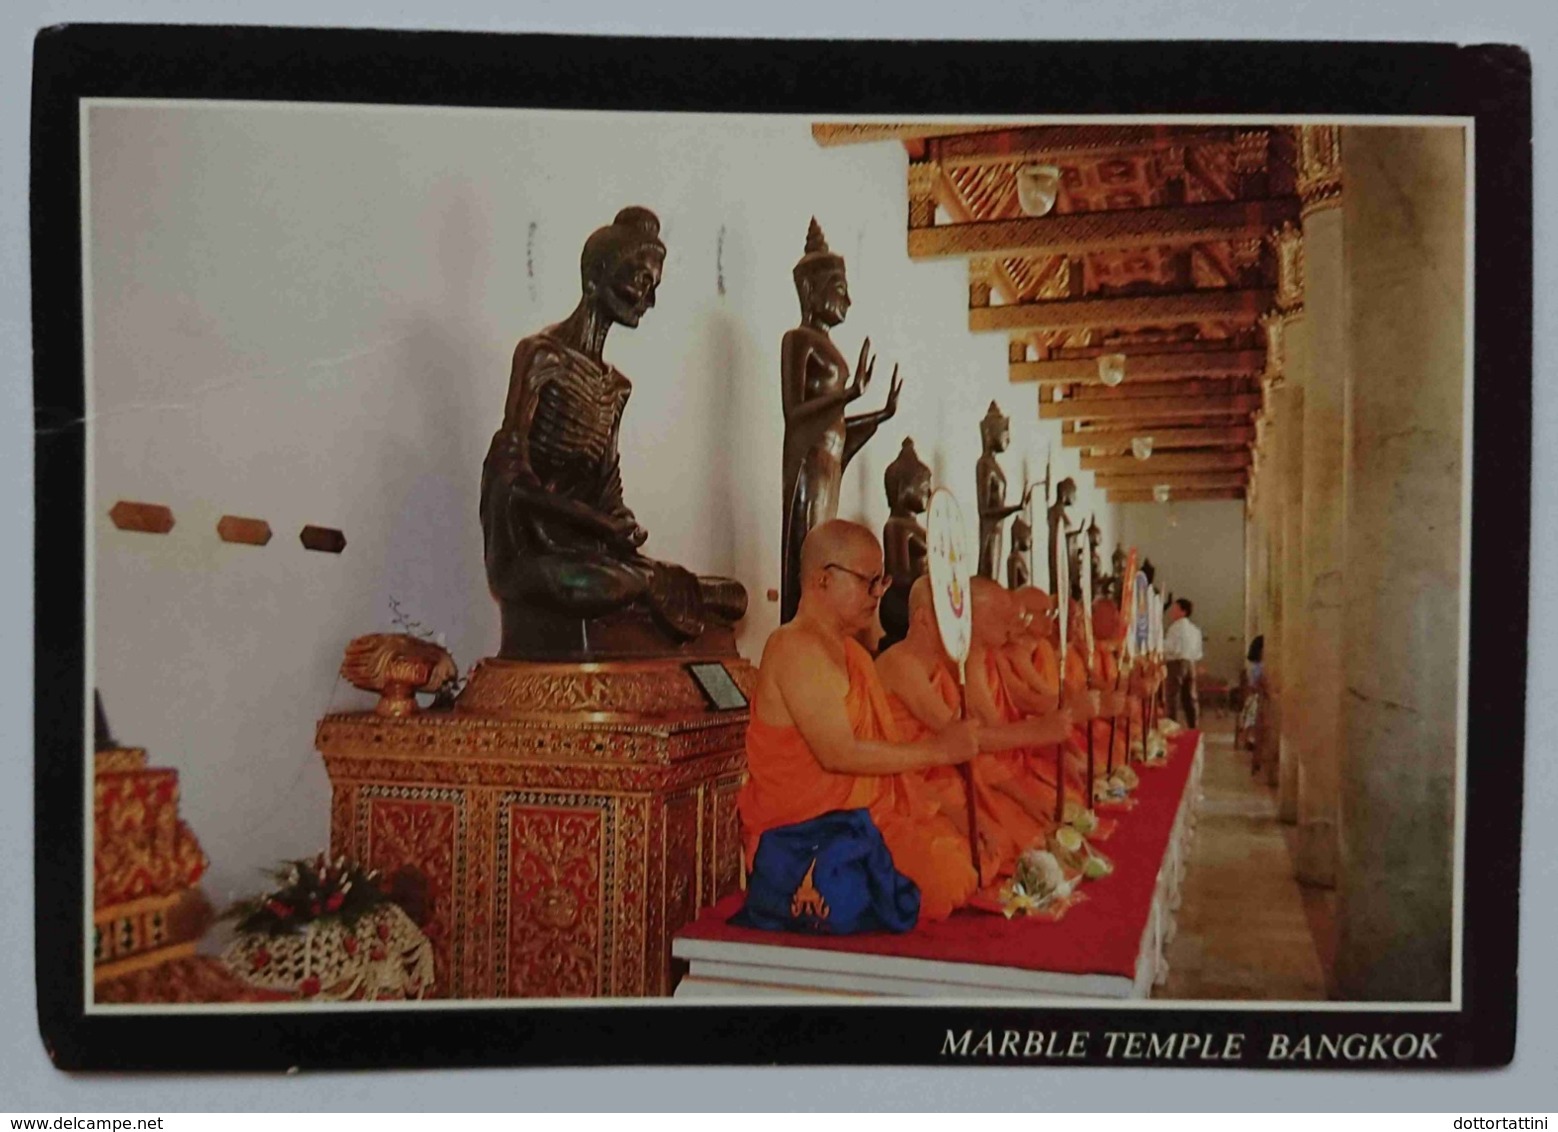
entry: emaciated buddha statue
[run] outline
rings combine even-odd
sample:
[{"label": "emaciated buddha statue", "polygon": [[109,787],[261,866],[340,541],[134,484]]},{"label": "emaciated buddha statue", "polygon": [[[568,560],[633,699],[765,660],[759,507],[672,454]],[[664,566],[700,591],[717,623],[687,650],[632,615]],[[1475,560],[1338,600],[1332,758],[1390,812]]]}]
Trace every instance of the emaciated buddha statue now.
[{"label": "emaciated buddha statue", "polygon": [[480,504],[488,581],[502,611],[502,659],[580,660],[684,654],[735,654],[731,624],[745,615],[746,593],[738,581],[697,575],[639,553],[648,536],[624,501],[618,447],[623,412],[632,388],[628,378],[603,359],[603,348],[611,326],[636,327],[655,301],[666,255],[656,215],[645,208],[629,207],[588,237],[581,256],[582,296],[570,317],[520,341],[514,352],[502,427],[495,433],[483,469]]},{"label": "emaciated buddha statue", "polygon": [[982,451],[976,465],[976,497],[979,519],[979,552],[978,575],[997,581],[1004,521],[1012,515],[1027,509],[1033,487],[1026,488],[1020,503],[1008,506],[1005,501],[1007,481],[996,455],[1010,447],[1010,421],[993,400],[980,424]]},{"label": "emaciated buddha statue", "polygon": [[904,639],[909,629],[909,593],[914,581],[927,572],[928,536],[920,518],[927,510],[932,489],[932,470],[918,457],[912,438],[905,438],[899,454],[884,470],[884,486],[891,513],[883,528],[884,568],[893,581],[880,602],[879,615],[884,635],[880,646],[885,648]]},{"label": "emaciated buddha statue", "polygon": [[875,370],[869,339],[864,340],[852,378],[845,358],[830,337],[830,330],[843,322],[850,305],[844,259],[831,251],[815,218],[811,219],[804,254],[792,270],[802,315],[800,324],[786,333],[781,346],[781,388],[784,417],[781,624],[793,619],[800,600],[801,546],[810,530],[836,517],[842,472],[880,425],[894,415],[901,386],[895,365],[884,409],[846,418],[845,406],[863,395]]}]

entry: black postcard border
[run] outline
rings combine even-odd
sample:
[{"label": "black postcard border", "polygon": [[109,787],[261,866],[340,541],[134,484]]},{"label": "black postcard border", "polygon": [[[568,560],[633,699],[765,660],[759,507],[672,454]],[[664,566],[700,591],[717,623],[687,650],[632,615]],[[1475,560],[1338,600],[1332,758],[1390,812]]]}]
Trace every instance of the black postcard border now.
[{"label": "black postcard border", "polygon": [[[1380,1059],[1283,1062],[1268,1057],[1272,1036],[1383,1035],[1382,1050],[1402,1035],[1439,1034],[1432,1057],[1387,1063],[1433,1069],[1507,1065],[1514,1052],[1522,763],[1507,756],[1523,749],[1530,522],[1532,261],[1530,58],[1518,47],[1429,44],[1218,42],[980,42],[660,39],[158,25],[77,25],[45,29],[35,39],[31,151],[31,213],[35,428],[35,855],[38,1022],[48,1054],[59,1069],[222,1070],[625,1064],[1034,1064],[1380,1068]],[[84,580],[84,391],[78,100],[87,96],[842,115],[1250,114],[1475,116],[1474,460],[1462,1011],[1448,1012],[1337,1011],[919,1006],[514,1006],[378,1011],[86,1014],[83,1005]],[[1106,1059],[1104,1032],[1195,1033],[1220,1050],[1228,1034],[1244,1034],[1241,1060]],[[1002,1033],[1089,1033],[1084,1059],[999,1056]],[[987,1030],[997,1034],[990,1056],[975,1051]]]}]

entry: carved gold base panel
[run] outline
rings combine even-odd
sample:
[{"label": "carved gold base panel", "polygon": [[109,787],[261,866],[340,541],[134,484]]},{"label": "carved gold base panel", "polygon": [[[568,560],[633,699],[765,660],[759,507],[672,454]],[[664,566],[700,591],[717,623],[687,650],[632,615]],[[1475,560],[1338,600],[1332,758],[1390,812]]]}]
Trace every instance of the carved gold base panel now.
[{"label": "carved gold base panel", "polygon": [[[673,990],[670,937],[699,910],[739,886],[737,794],[744,776],[747,712],[712,712],[684,666],[688,658],[604,664],[544,664],[490,659],[479,664],[453,710],[390,719],[370,712],[333,714],[320,721],[316,738],[333,786],[331,850],[387,874],[414,870],[427,889],[422,927],[434,946],[439,995],[454,998],[651,996]],[[745,661],[722,658],[736,683],[751,696],[757,674]]]}]

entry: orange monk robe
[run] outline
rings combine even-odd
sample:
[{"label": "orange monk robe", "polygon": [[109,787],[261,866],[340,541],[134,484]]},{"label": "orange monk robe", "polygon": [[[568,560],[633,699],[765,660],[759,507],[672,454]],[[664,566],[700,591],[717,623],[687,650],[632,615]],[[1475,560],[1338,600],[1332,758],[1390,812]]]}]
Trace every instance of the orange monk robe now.
[{"label": "orange monk robe", "polygon": [[[1060,676],[1058,656],[1054,645],[1047,638],[1037,638],[1032,658],[1032,664],[1041,681],[1039,689],[1043,694],[1058,697],[1060,693]],[[1032,750],[1029,768],[1053,791],[1055,780],[1055,751],[1053,745]],[[1082,797],[1082,780],[1086,770],[1078,771],[1074,765],[1069,768],[1067,780],[1068,797]],[[1068,677],[1068,689],[1074,684]]]},{"label": "orange monk robe", "polygon": [[[980,755],[968,765],[973,780],[982,872],[986,881],[1012,873],[1018,853],[1028,842],[1018,842],[1017,834],[1007,829],[1005,807],[1021,810],[1011,800],[995,794],[988,781],[992,774],[1000,776],[990,755]],[[962,827],[967,821],[967,796],[963,771],[958,767],[940,766],[902,775],[907,780],[918,780],[924,790],[933,796],[941,811]],[[888,692],[888,701],[899,738],[906,742],[916,742],[931,736],[931,729],[912,713],[899,696]],[[961,694],[955,677],[946,667],[938,667],[932,678],[933,687],[948,707],[961,713]]]},{"label": "orange monk robe", "polygon": [[[1023,747],[993,753],[988,760],[994,766],[989,780],[994,786],[998,781],[1007,794],[1002,796],[1003,824],[1025,848],[1036,840],[1046,840],[1057,800],[1054,782],[1054,753],[1052,747],[1034,748]],[[1027,717],[1011,698],[993,650],[986,654],[985,675],[994,705],[1000,719],[1008,723],[1024,721]],[[1012,793],[1019,794],[1024,802],[1020,805],[1008,796]],[[1042,822],[1034,817],[1035,813],[1047,816]]]},{"label": "orange monk robe", "polygon": [[[1064,679],[1066,698],[1085,694],[1089,686],[1089,675],[1082,646],[1079,642],[1072,641],[1067,650],[1065,675]],[[1086,723],[1077,723],[1072,728],[1072,749],[1067,752],[1068,782],[1074,782],[1076,790],[1081,791],[1086,774],[1086,748],[1087,738]],[[1095,748],[1095,763],[1097,757]]]},{"label": "orange monk robe", "polygon": [[[737,798],[748,869],[763,831],[806,821],[831,811],[865,808],[880,831],[899,872],[911,878],[921,891],[921,920],[943,919],[966,902],[978,886],[968,842],[928,795],[924,783],[904,774],[879,776],[832,773],[822,767],[797,727],[765,723],[754,703],[747,735],[748,780]],[[885,689],[881,685],[870,654],[857,641],[844,640],[849,686],[844,705],[857,740],[900,742]]]},{"label": "orange monk robe", "polygon": [[[1110,716],[1102,716],[1092,721],[1094,748],[1095,773],[1100,776],[1104,775],[1109,765],[1108,752],[1111,727],[1114,733],[1114,766],[1120,766],[1125,757],[1125,736],[1124,717],[1116,717],[1119,722],[1113,722]],[[1093,670],[1094,686],[1115,693],[1119,674],[1119,665],[1116,657],[1100,645],[1096,645]]]}]

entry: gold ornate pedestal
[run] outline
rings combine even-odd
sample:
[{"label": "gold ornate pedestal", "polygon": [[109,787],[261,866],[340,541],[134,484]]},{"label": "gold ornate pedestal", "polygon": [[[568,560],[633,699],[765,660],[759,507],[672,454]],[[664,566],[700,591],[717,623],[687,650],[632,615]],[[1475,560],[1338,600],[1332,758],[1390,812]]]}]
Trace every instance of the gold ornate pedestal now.
[{"label": "gold ornate pedestal", "polygon": [[[744,737],[748,713],[711,711],[681,658],[604,664],[545,664],[487,659],[477,667],[454,710],[393,718],[366,712],[328,715],[318,725],[316,741],[333,784],[331,850],[391,876],[405,869],[426,882],[427,908],[422,927],[434,946],[439,995],[457,998],[669,995],[672,989],[671,936],[698,911],[739,885],[737,796],[744,772]],[[750,697],[756,672],[742,660],[720,658]]]}]

